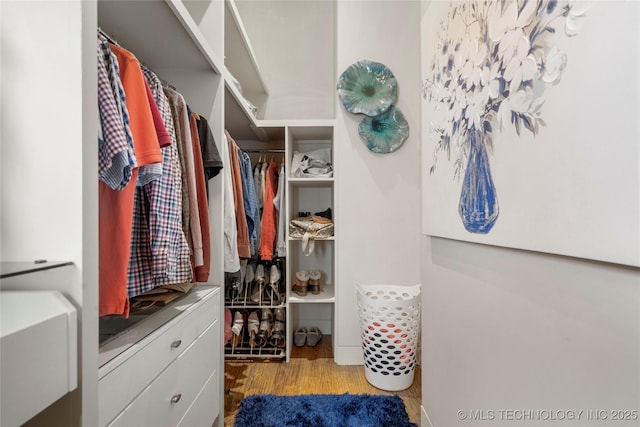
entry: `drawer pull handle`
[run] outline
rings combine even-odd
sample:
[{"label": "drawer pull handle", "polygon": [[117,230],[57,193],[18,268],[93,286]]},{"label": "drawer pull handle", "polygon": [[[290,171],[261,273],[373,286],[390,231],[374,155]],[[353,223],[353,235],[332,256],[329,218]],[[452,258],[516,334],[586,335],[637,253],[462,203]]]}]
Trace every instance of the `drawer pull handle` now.
[{"label": "drawer pull handle", "polygon": [[173,348],[177,348],[181,345],[182,341],[181,340],[177,340],[173,342],[172,341],[171,346]]},{"label": "drawer pull handle", "polygon": [[178,403],[181,399],[182,395],[180,394],[175,394],[171,399],[171,403]]}]

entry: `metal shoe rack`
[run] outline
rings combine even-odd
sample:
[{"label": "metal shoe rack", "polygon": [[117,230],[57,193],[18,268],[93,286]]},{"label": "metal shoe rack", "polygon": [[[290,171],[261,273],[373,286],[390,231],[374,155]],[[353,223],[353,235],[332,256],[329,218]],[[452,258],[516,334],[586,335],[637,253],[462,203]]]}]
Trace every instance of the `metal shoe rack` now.
[{"label": "metal shoe rack", "polygon": [[[257,358],[286,358],[288,345],[286,325],[286,318],[280,323],[282,340],[275,342],[273,335],[276,318],[276,311],[286,316],[286,282],[285,277],[286,271],[285,258],[276,258],[271,261],[248,260],[255,272],[260,264],[264,270],[264,281],[257,277],[250,282],[244,282],[238,295],[231,295],[232,278],[229,274],[225,276],[225,307],[231,310],[231,327],[238,317],[235,313],[239,312],[243,320],[242,331],[239,335],[235,335],[225,344],[224,353],[226,359]],[[253,312],[257,312],[258,328],[259,332],[265,339],[264,345],[259,345],[260,341],[250,337],[249,330],[249,320]],[[273,264],[278,268],[280,275],[278,280],[271,281],[271,271]]]}]

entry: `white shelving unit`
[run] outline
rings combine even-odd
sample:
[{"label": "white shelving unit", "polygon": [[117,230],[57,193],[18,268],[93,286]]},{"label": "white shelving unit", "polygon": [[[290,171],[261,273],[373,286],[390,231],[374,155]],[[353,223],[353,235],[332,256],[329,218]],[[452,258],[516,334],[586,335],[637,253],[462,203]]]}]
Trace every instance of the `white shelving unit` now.
[{"label": "white shelving unit", "polygon": [[[288,317],[287,326],[289,341],[287,360],[290,360],[293,343],[293,335],[298,328],[316,326],[326,335],[335,336],[334,331],[336,283],[336,241],[339,228],[334,221],[334,236],[315,240],[313,253],[307,256],[302,252],[302,239],[290,237],[287,229],[287,285]],[[336,202],[336,193],[335,189],[336,175],[335,166],[333,176],[328,178],[304,177],[292,177],[290,166],[295,152],[307,152],[323,148],[330,148],[332,161],[335,165],[334,154],[334,121],[301,121],[287,125],[286,141],[287,177],[286,175],[287,217],[291,219],[297,216],[299,212],[309,212],[313,214],[330,208],[335,219]],[[316,270],[321,272],[322,293],[316,295],[309,293],[305,296],[300,296],[292,292],[292,286],[297,272],[304,270]]]}]

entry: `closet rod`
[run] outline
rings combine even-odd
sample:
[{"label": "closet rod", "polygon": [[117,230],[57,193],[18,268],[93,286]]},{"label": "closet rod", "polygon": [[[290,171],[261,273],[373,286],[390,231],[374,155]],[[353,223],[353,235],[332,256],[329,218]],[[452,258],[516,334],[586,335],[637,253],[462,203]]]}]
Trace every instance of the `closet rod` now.
[{"label": "closet rod", "polygon": [[[100,27],[98,27],[99,34],[103,36],[105,38],[111,43],[126,49],[125,47],[121,45],[121,44],[108,34]],[[162,84],[165,88],[167,87],[173,90],[178,90],[175,86],[171,84],[167,81],[163,79],[158,76],[160,79]],[[149,66],[148,68],[143,62],[138,59],[139,62],[141,66],[145,67],[150,70],[151,70]],[[157,73],[153,72],[155,73],[157,77]]]},{"label": "closet rod", "polygon": [[242,150],[248,153],[285,153],[285,150],[283,149],[244,149]]},{"label": "closet rod", "polygon": [[113,44],[118,45],[120,44],[112,37],[105,32],[102,28],[98,27],[99,34],[100,34]]}]

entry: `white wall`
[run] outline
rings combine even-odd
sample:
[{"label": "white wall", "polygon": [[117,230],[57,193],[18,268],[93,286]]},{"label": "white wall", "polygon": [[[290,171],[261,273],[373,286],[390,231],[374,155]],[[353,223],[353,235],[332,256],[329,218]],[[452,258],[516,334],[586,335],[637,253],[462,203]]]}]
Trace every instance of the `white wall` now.
[{"label": "white wall", "polygon": [[269,92],[269,98],[262,113],[265,119],[334,119],[333,91],[334,85],[334,2],[327,0],[310,0],[302,1],[280,0],[236,0],[236,4],[254,50]]},{"label": "white wall", "polygon": [[337,200],[336,213],[337,275],[336,362],[340,364],[362,364],[362,355],[355,287],[356,283],[411,285],[420,282],[420,163],[419,30],[420,3],[415,1],[339,1],[336,6],[337,26],[337,64],[336,79],[348,66],[361,59],[367,59],[385,64],[394,74],[398,82],[398,100],[396,104],[406,116],[410,126],[410,136],[396,152],[383,155],[371,153],[360,139],[357,129],[362,116],[347,113],[336,96],[336,127],[335,150]]},{"label": "white wall", "polygon": [[[486,417],[495,416],[489,425],[594,425],[637,425],[638,421],[629,423],[606,421],[587,421],[588,410],[640,409],[640,269],[559,256],[425,237],[423,241],[423,349],[422,378],[423,405],[434,427],[487,425],[487,421],[459,420],[458,411],[482,410]],[[510,409],[529,410],[583,410],[582,418],[574,423],[555,421],[526,421],[506,420],[507,414],[498,411]]]},{"label": "white wall", "polygon": [[[435,427],[468,426],[571,426],[640,425],[640,269],[621,265],[423,236],[422,241],[423,318],[422,363],[423,424]],[[612,410],[628,410],[629,421],[616,421]],[[422,57],[431,57],[433,53],[422,51]],[[601,419],[595,420],[594,411]]]},{"label": "white wall", "polygon": [[[81,37],[81,6],[79,2],[67,1],[53,2],[37,1],[23,2],[7,1],[2,3],[2,20],[1,127],[1,260],[5,262],[41,259],[73,261],[82,264],[82,220],[82,126],[83,110]],[[82,298],[78,294],[73,297],[79,302]]]}]

